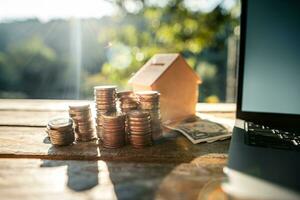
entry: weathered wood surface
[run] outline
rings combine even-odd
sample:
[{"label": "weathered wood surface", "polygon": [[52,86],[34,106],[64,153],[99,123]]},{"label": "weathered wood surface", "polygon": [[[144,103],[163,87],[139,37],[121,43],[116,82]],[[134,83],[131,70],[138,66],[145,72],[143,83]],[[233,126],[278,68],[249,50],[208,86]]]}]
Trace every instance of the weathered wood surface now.
[{"label": "weathered wood surface", "polygon": [[[57,116],[68,116],[68,105],[73,103],[77,103],[80,101],[70,100],[65,101],[63,100],[24,100],[2,99],[0,102],[0,126],[36,126],[40,127],[45,126],[50,118]],[[197,106],[197,111],[204,114],[208,113],[213,116],[226,118],[233,119],[235,115],[234,112],[235,108],[234,104],[213,104],[199,103]],[[79,102],[91,103],[93,109],[93,101],[81,101]],[[95,110],[92,110],[94,115]]]},{"label": "weathered wood surface", "polygon": [[[75,100],[50,100],[28,99],[0,99],[0,110],[31,110],[31,111],[35,110],[54,111],[52,110],[59,111],[63,111],[68,109],[68,104],[76,103],[79,101]],[[235,104],[231,103],[220,103],[214,104],[202,103],[198,103],[196,107],[196,112],[214,113],[218,112],[231,113],[235,112],[236,108]],[[84,101],[80,100],[80,102],[87,102],[92,103],[92,101]]]},{"label": "weathered wood surface", "polygon": [[223,200],[227,199],[223,192],[218,188],[218,184],[223,180],[222,168],[225,163],[224,159],[217,157],[213,158],[207,157],[202,157],[190,163],[172,164],[146,163],[135,163],[92,161],[62,161],[31,159],[0,159],[0,189],[1,199],[9,200],[28,199],[47,199],[51,200],[56,199],[72,200],[91,199],[163,199],[169,200],[186,199],[206,199]]},{"label": "weathered wood surface", "polygon": [[92,160],[99,159],[104,160],[125,161],[148,162],[188,162],[202,155],[211,154],[219,154],[226,155],[228,150],[229,140],[222,141],[215,143],[194,145],[184,137],[175,132],[168,137],[161,141],[156,142],[154,146],[142,149],[135,149],[130,146],[126,146],[119,149],[106,149],[96,142],[88,142],[78,143],[71,146],[63,147],[56,147],[52,146],[47,138],[47,135],[44,128],[26,127],[5,127],[3,125],[0,129],[0,157],[29,157],[49,159],[78,159],[82,160],[85,159]]},{"label": "weathered wood surface", "polygon": [[68,112],[66,111],[22,111],[24,110],[18,111],[12,111],[0,110],[0,126],[22,126],[27,127],[25,126],[38,127],[45,127],[50,119],[57,116],[68,116]]},{"label": "weathered wood surface", "polygon": [[[66,111],[36,111],[38,110],[33,111],[23,110],[17,111],[0,110],[0,126],[24,126],[41,127],[45,127],[50,119],[57,116],[68,116],[68,112]],[[208,113],[210,114],[203,113],[199,113],[199,116],[208,116],[206,115],[217,117],[229,119],[233,119],[235,115],[234,113],[225,113],[219,112],[221,113]]]},{"label": "weathered wood surface", "polygon": [[[1,199],[86,199],[217,199],[228,199],[220,189],[219,184],[223,177],[222,169],[225,165],[227,160],[227,154],[230,140],[220,141],[214,143],[193,145],[186,138],[175,132],[167,135],[168,137],[151,147],[143,149],[134,149],[129,146],[113,150],[105,149],[95,142],[85,143],[80,143],[67,147],[53,147],[46,138],[44,127],[51,117],[59,115],[67,115],[67,105],[76,101],[46,100],[0,100],[0,193]],[[206,114],[225,117],[229,120],[234,118],[234,105],[214,105],[198,104],[197,109]]]}]

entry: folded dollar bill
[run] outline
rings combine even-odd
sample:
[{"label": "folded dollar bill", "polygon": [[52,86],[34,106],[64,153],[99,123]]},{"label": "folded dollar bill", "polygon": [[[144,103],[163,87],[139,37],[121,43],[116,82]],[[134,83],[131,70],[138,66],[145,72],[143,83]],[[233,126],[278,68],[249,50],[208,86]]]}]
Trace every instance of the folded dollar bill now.
[{"label": "folded dollar bill", "polygon": [[194,118],[186,120],[181,122],[165,123],[164,126],[169,129],[173,130],[178,131],[188,138],[193,144],[195,144],[205,142],[211,143],[219,140],[223,140],[228,138],[231,137],[232,131],[231,133],[230,127],[209,120],[200,118],[195,116]]}]

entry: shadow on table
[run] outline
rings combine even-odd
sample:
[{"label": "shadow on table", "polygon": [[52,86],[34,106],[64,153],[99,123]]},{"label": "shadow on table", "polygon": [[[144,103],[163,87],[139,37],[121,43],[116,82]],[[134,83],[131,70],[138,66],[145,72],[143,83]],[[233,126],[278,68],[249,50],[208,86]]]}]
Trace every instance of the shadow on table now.
[{"label": "shadow on table", "polygon": [[[178,138],[177,134],[171,134],[170,137],[156,142],[154,146],[143,149],[134,149],[130,146],[126,146],[120,149],[104,149],[96,145],[87,145],[89,152],[93,151],[95,154],[99,151],[102,156],[108,156],[113,160],[118,160],[118,162],[110,161],[67,161],[43,160],[41,167],[48,167],[67,166],[67,186],[71,189],[78,192],[82,191],[86,191],[99,186],[99,191],[106,191],[106,193],[115,193],[113,194],[108,194],[109,199],[113,198],[118,199],[153,199],[157,198],[166,199],[184,199],[197,197],[203,185],[210,181],[210,171],[196,165],[190,169],[188,163],[192,161],[196,158],[204,155],[218,153],[227,153],[227,147],[228,141],[223,141],[219,143],[192,145],[189,141],[182,137]],[[48,150],[50,155],[62,155],[73,148],[56,147],[52,147]],[[74,152],[78,152],[78,148],[74,145]],[[188,192],[192,187],[194,192]],[[223,170],[217,169],[218,173]],[[101,176],[101,181],[97,178]],[[101,197],[105,198],[105,193]]]},{"label": "shadow on table", "polygon": [[[110,179],[113,185],[117,199],[127,200],[136,199],[195,199],[204,197],[209,188],[211,191],[211,184],[207,184],[213,182],[222,175],[222,168],[218,163],[218,159],[222,160],[224,158],[219,158],[210,157],[210,155],[222,153],[227,153],[228,147],[229,141],[221,141],[218,143],[194,145],[189,142],[186,138],[180,137],[178,133],[171,133],[169,137],[156,142],[154,146],[143,149],[134,149],[130,146],[123,147],[118,156],[128,156],[136,160],[142,160],[145,162],[124,162],[120,163],[112,162],[106,162],[107,167]],[[209,166],[201,163],[190,164],[193,160],[202,156],[207,156],[215,163]],[[205,188],[205,194],[200,192]]]},{"label": "shadow on table", "polygon": [[[85,161],[65,160],[44,160],[40,167],[50,167],[67,166],[67,186],[71,189],[75,191],[83,191],[91,189],[99,184],[98,176],[99,170],[98,163],[95,159],[95,161]],[[66,150],[63,148],[68,148],[68,150],[72,150],[68,147],[57,147],[53,146],[49,148],[48,152],[52,155],[60,152],[64,152]],[[91,149],[93,147],[89,147],[89,151],[91,154],[93,150],[96,156],[98,150],[96,145],[90,145],[94,147],[95,148]],[[93,141],[92,143],[96,142],[97,141]],[[44,141],[45,142],[46,138]]]}]

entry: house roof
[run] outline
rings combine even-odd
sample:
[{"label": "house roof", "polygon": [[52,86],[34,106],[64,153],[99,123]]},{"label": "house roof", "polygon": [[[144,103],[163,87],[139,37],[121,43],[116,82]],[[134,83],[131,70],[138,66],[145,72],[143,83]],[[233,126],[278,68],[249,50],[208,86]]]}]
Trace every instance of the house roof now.
[{"label": "house roof", "polygon": [[154,84],[172,65],[177,59],[183,59],[184,62],[189,70],[188,70],[195,79],[196,83],[201,83],[201,79],[199,77],[186,62],[183,57],[179,54],[177,53],[173,53],[175,54],[157,54],[152,57],[129,81],[130,84],[145,85],[150,86]]}]

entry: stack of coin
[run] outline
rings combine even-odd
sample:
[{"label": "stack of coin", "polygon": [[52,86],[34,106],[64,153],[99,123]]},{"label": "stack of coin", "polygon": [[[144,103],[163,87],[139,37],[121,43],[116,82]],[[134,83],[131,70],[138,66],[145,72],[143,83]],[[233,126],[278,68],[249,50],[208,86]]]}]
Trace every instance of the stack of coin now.
[{"label": "stack of coin", "polygon": [[109,113],[102,115],[103,123],[102,141],[105,148],[119,148],[125,145],[125,115],[116,113]]},{"label": "stack of coin", "polygon": [[153,139],[158,139],[162,134],[161,118],[160,111],[160,105],[159,101],[160,93],[156,91],[141,91],[135,93],[139,102],[139,107],[141,110],[149,112],[151,119],[152,135]]},{"label": "stack of coin", "polygon": [[[119,106],[121,112],[126,115],[128,113],[133,110],[139,109],[138,108],[138,104],[135,96],[133,92],[131,91],[125,91],[121,92],[118,92],[117,94]],[[126,143],[128,143],[128,123],[126,118],[125,120],[125,130],[126,134],[125,139]]]},{"label": "stack of coin", "polygon": [[141,148],[152,145],[152,141],[151,132],[152,132],[151,127],[151,121],[150,114],[147,112],[136,110],[137,111],[132,111],[128,113],[127,117],[128,121],[129,137],[130,144],[135,148]]},{"label": "stack of coin", "polygon": [[73,123],[72,119],[59,117],[60,118],[55,118],[49,121],[48,126],[47,124],[46,132],[47,132],[51,142],[54,145],[60,146],[64,146],[69,145],[73,143],[75,138],[74,135],[73,127]]},{"label": "stack of coin", "polygon": [[90,141],[96,138],[94,127],[94,123],[93,123],[91,111],[90,106],[89,104],[80,104],[78,105],[70,105],[69,108],[69,114],[72,119],[73,119],[74,123],[75,132],[77,141]]},{"label": "stack of coin", "polygon": [[94,87],[94,95],[96,107],[97,114],[96,118],[96,122],[97,134],[100,139],[104,139],[102,137],[103,128],[102,130],[102,115],[106,114],[107,113],[116,112],[116,86],[98,86]]},{"label": "stack of coin", "polygon": [[122,92],[118,92],[117,95],[118,99],[120,104],[119,104],[121,112],[126,114],[127,113],[133,110],[136,110],[138,107],[137,101],[135,96],[132,91],[124,91]]}]

